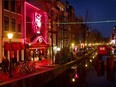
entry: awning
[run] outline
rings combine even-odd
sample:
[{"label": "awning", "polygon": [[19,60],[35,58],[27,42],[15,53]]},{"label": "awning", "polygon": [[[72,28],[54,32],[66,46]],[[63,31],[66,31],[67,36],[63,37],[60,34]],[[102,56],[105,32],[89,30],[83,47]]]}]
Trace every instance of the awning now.
[{"label": "awning", "polygon": [[4,44],[4,49],[7,50],[11,50],[11,48],[10,43],[6,42]]},{"label": "awning", "polygon": [[7,50],[19,50],[24,49],[24,44],[20,42],[14,42],[8,43],[10,42],[4,42],[4,49]]}]

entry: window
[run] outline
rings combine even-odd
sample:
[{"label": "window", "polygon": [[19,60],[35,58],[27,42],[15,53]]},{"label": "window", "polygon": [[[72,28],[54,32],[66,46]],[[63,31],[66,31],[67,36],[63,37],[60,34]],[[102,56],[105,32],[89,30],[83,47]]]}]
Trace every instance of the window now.
[{"label": "window", "polygon": [[11,11],[14,12],[15,12],[15,0],[11,0]]},{"label": "window", "polygon": [[18,32],[21,32],[21,20],[18,20],[18,25],[17,23],[18,28]]},{"label": "window", "polygon": [[16,5],[17,11],[17,13],[21,14],[21,1],[19,0],[17,2],[17,7]]},{"label": "window", "polygon": [[11,28],[13,32],[17,31],[15,29],[16,21],[13,17],[11,20]]},{"label": "window", "polygon": [[10,10],[9,9],[9,0],[4,0],[4,9]]},{"label": "window", "polygon": [[4,16],[4,31],[8,31],[9,29],[9,17]]}]

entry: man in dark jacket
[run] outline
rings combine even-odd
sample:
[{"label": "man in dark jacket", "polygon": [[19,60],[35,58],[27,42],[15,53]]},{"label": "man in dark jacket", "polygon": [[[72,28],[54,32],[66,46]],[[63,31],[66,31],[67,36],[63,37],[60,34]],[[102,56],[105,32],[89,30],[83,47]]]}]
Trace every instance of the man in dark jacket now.
[{"label": "man in dark jacket", "polygon": [[3,72],[8,72],[9,62],[8,58],[4,56],[3,57],[2,64]]}]

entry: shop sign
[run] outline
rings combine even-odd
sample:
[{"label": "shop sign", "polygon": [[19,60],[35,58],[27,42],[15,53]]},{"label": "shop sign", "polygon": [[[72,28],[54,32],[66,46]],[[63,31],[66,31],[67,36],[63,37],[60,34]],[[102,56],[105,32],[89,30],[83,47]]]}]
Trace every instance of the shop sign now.
[{"label": "shop sign", "polygon": [[107,46],[98,46],[98,54],[102,54],[103,55],[107,54]]}]

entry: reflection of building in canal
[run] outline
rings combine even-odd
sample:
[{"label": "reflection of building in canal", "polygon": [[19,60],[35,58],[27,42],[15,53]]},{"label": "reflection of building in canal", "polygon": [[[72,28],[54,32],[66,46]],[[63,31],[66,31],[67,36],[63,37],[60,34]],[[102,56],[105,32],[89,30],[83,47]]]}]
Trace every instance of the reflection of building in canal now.
[{"label": "reflection of building in canal", "polygon": [[113,70],[107,70],[107,80],[112,81],[116,80],[115,79],[115,71]]},{"label": "reflection of building in canal", "polygon": [[[98,76],[105,76],[105,71],[107,75],[106,74],[107,78],[107,80],[112,81],[114,81],[115,77],[115,69],[116,65],[115,67],[114,57],[110,55],[111,56],[107,56],[106,60],[104,60],[101,58],[97,58],[96,61],[96,67],[95,65],[96,71]],[[103,57],[103,56],[102,55],[102,57]]]},{"label": "reflection of building in canal", "polygon": [[104,74],[104,62],[102,61],[97,61],[97,65],[96,69],[97,73],[97,76],[103,76]]}]

